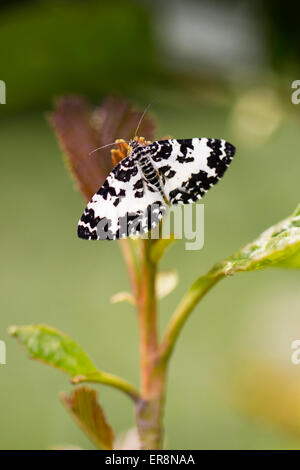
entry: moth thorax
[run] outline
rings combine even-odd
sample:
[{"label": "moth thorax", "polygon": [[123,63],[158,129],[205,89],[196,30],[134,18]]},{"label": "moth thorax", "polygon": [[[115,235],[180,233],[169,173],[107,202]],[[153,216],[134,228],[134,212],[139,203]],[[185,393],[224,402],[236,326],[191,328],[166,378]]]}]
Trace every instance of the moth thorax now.
[{"label": "moth thorax", "polygon": [[134,149],[138,148],[139,147],[139,143],[135,140],[130,140],[130,141],[129,143],[131,148]]}]

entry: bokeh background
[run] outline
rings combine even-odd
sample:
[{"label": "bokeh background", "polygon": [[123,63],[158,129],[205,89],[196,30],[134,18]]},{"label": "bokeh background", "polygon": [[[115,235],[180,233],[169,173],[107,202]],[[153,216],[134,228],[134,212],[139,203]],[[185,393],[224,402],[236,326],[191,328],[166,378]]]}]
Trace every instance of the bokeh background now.
[{"label": "bokeh background", "polygon": [[[58,399],[58,392],[71,389],[67,375],[29,360],[20,347],[6,332],[10,324],[46,323],[67,333],[83,346],[101,369],[119,374],[138,384],[138,341],[135,314],[131,307],[124,304],[111,305],[109,298],[117,292],[128,289],[128,282],[117,242],[88,243],[76,238],[76,224],[85,204],[66,171],[58,145],[46,119],[56,97],[65,94],[81,94],[97,105],[106,94],[116,93],[125,96],[141,108],[152,102],[150,114],[158,122],[157,137],[170,134],[178,138],[201,136],[225,138],[237,146],[237,155],[225,178],[205,199],[205,245],[201,251],[185,251],[183,242],[176,244],[165,257],[162,267],[178,269],[180,281],[176,290],[161,302],[160,321],[162,331],[179,300],[194,279],[208,270],[213,263],[229,255],[269,226],[290,214],[299,201],[300,147],[300,107],[291,103],[291,82],[300,78],[298,13],[296,5],[284,10],[280,1],[194,1],[190,0],[40,1],[2,1],[0,9],[0,79],[7,83],[7,104],[0,105],[1,181],[1,308],[0,337],[7,345],[7,364],[0,366],[0,448],[5,449],[42,449],[61,444],[74,444],[88,449],[93,447],[66,413]],[[300,337],[300,296],[298,271],[270,270],[230,277],[213,289],[193,313],[176,348],[170,370],[165,421],[167,447],[174,449],[258,448],[263,449],[300,448],[300,366],[291,365],[291,342]],[[133,425],[133,411],[128,399],[116,391],[99,386],[100,398],[109,420],[119,433]]]}]

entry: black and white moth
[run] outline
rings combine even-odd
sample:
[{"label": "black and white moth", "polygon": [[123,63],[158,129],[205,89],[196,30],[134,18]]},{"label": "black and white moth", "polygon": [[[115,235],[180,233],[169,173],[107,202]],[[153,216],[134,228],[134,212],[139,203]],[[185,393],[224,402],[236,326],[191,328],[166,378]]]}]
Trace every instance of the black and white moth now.
[{"label": "black and white moth", "polygon": [[187,204],[192,203],[204,196],[206,192],[222,178],[235,153],[235,147],[224,140],[208,138],[174,139],[156,141],[148,145],[141,145],[135,140],[130,141],[130,154],[116,165],[105,181],[103,185],[87,205],[78,225],[78,237],[89,240],[104,239],[112,240],[145,233],[156,226],[165,213],[168,205],[175,204]]}]

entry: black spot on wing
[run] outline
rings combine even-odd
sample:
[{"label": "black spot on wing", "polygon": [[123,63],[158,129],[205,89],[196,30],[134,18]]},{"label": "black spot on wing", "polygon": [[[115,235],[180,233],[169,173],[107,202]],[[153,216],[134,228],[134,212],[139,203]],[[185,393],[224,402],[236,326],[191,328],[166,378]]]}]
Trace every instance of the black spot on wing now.
[{"label": "black spot on wing", "polygon": [[212,150],[207,160],[207,164],[209,168],[215,169],[217,175],[220,179],[223,176],[235,153],[235,147],[230,144],[226,142],[225,147],[225,156],[223,150],[223,142],[218,139],[207,139],[207,144]]},{"label": "black spot on wing", "polygon": [[112,203],[115,207],[120,203],[122,198],[126,197],[126,193],[125,189],[121,188],[118,193],[116,190],[113,186],[109,184],[108,180],[105,180],[104,184],[102,186],[97,193],[98,194],[103,197],[104,200],[107,200],[109,195]]},{"label": "black spot on wing", "polygon": [[177,156],[176,159],[179,163],[186,163],[194,161],[194,157],[189,154],[189,150],[193,151],[194,147],[192,143],[192,139],[185,139],[181,140],[177,140],[180,145],[180,153],[182,154]]},{"label": "black spot on wing", "polygon": [[95,229],[100,219],[100,217],[96,217],[95,214],[94,210],[91,208],[86,208],[80,220],[83,224],[88,225],[89,225],[91,229]]},{"label": "black spot on wing", "polygon": [[119,165],[125,168],[131,168],[135,167],[136,163],[134,157],[133,159],[132,155],[121,160],[121,162],[119,162]]},{"label": "black spot on wing", "polygon": [[112,173],[115,179],[119,181],[125,182],[125,183],[130,181],[130,179],[136,175],[138,171],[136,164],[134,159],[130,157],[127,157],[117,164],[113,170]]},{"label": "black spot on wing", "polygon": [[117,207],[121,201],[126,195],[126,193],[125,189],[120,189],[119,193],[116,193],[116,197],[113,203],[114,206]]},{"label": "black spot on wing", "polygon": [[156,162],[158,162],[169,159],[170,156],[172,151],[173,146],[172,145],[168,140],[163,140],[165,141],[160,141],[154,142],[150,145],[149,146],[151,158]]},{"label": "black spot on wing", "polygon": [[95,213],[93,209],[91,208],[86,208],[79,222],[77,232],[78,237],[83,239],[92,240],[97,239],[97,233],[96,228],[98,223],[100,219],[99,217],[95,217]]},{"label": "black spot on wing", "polygon": [[212,186],[218,182],[218,179],[214,176],[209,176],[206,172],[201,170],[200,172],[196,174],[192,174],[192,176],[189,180],[186,187],[191,190],[195,188],[196,190],[199,188],[202,190],[206,191]]},{"label": "black spot on wing", "polygon": [[89,227],[78,225],[78,227],[77,234],[79,238],[89,240],[96,240],[97,238],[97,234],[96,230],[90,230]]},{"label": "black spot on wing", "polygon": [[236,150],[236,149],[233,145],[228,142],[226,142],[225,145],[225,149],[226,157],[224,158],[228,158],[230,160],[234,157]]},{"label": "black spot on wing", "polygon": [[173,170],[172,169],[170,165],[165,165],[159,168],[159,173],[160,175],[169,179],[173,178],[176,174],[177,173]]},{"label": "black spot on wing", "polygon": [[133,167],[133,168],[126,170],[122,168],[120,168],[116,171],[114,175],[117,180],[124,182],[129,182],[132,177],[136,175],[138,171],[137,167]]},{"label": "black spot on wing", "polygon": [[197,174],[192,173],[189,179],[185,182],[183,184],[181,188],[177,188],[169,193],[169,195],[171,204],[176,204],[181,203],[185,204],[194,202],[199,199],[202,198],[209,189],[212,186],[218,182],[217,178],[213,176],[209,176],[205,171],[200,170]]},{"label": "black spot on wing", "polygon": [[144,183],[142,178],[141,178],[133,185],[134,195],[135,198],[142,198],[144,195]]},{"label": "black spot on wing", "polygon": [[142,178],[137,181],[136,182],[133,186],[134,191],[135,190],[144,188],[143,187],[143,180]]},{"label": "black spot on wing", "polygon": [[116,191],[114,187],[110,185],[107,179],[106,179],[102,186],[98,191],[97,194],[101,195],[106,201],[109,194],[111,196],[116,196]]},{"label": "black spot on wing", "polygon": [[113,239],[114,236],[110,229],[111,225],[111,220],[105,217],[101,218],[99,216],[95,217],[95,211],[91,208],[86,208],[79,222],[78,227],[77,233],[79,238],[90,240],[102,240]]}]

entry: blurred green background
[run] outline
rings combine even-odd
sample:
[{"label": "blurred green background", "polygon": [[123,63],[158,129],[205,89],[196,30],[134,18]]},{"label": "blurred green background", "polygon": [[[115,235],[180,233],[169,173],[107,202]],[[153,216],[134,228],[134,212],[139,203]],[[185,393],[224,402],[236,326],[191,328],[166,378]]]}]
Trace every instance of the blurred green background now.
[{"label": "blurred green background", "polygon": [[[135,312],[125,304],[110,305],[109,298],[117,292],[128,289],[128,282],[117,242],[88,243],[76,238],[76,224],[85,204],[66,171],[58,145],[46,119],[55,97],[68,93],[84,94],[95,105],[108,93],[120,93],[142,108],[152,102],[150,114],[158,122],[157,137],[170,134],[178,138],[201,136],[225,138],[237,146],[237,156],[225,178],[205,199],[205,245],[201,251],[185,251],[183,241],[175,245],[164,258],[163,267],[178,269],[180,281],[176,290],[161,302],[160,321],[162,331],[179,300],[193,280],[210,268],[213,263],[229,255],[269,226],[290,214],[299,201],[300,147],[300,106],[291,104],[291,81],[300,79],[299,54],[299,31],[295,7],[289,12],[280,10],[280,2],[221,1],[113,1],[27,1],[2,3],[0,11],[1,79],[7,83],[7,104],[0,105],[2,252],[0,339],[7,343],[7,364],[0,366],[0,448],[5,449],[41,449],[60,444],[72,444],[87,448],[93,447],[66,413],[58,399],[58,392],[72,389],[65,374],[29,360],[20,347],[7,333],[8,326],[45,322],[67,333],[86,349],[101,369],[119,374],[138,384],[138,342]],[[266,270],[229,278],[213,289],[195,311],[184,330],[171,363],[165,420],[167,447],[175,449],[260,448],[300,448],[300,367],[290,364],[291,342],[300,337],[300,302],[299,275],[298,271]],[[117,433],[133,426],[133,411],[128,399],[114,390],[98,387],[101,402]],[[255,370],[242,390],[234,385],[250,364],[263,364],[273,370],[272,382],[262,382]],[[273,413],[264,414],[265,405],[279,386],[280,391],[274,404]],[[260,405],[248,407],[255,394]],[[288,398],[292,388],[297,398],[293,402]]]}]

